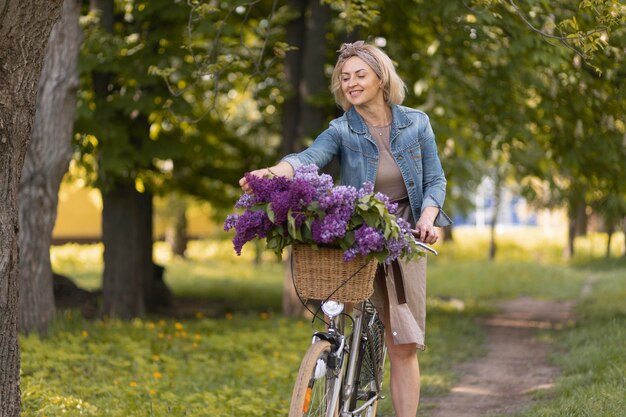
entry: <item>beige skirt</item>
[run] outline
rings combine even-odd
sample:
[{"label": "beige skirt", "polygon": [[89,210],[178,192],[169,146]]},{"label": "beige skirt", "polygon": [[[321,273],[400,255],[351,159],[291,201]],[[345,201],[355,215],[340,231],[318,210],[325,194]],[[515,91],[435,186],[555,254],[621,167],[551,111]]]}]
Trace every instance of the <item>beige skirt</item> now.
[{"label": "beige skirt", "polygon": [[[385,318],[389,315],[391,329],[386,329],[393,337],[394,344],[416,344],[419,349],[425,350],[426,290],[426,272],[427,260],[425,255],[409,262],[399,261],[383,267],[379,266],[374,285],[374,294],[370,299],[386,324]],[[410,206],[406,204],[399,207],[397,215],[411,221]]]}]

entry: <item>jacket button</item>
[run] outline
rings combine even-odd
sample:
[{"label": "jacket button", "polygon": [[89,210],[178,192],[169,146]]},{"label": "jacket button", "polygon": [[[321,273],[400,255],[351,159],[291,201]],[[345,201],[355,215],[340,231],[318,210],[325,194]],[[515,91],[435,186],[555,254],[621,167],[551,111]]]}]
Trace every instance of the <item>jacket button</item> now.
[{"label": "jacket button", "polygon": [[402,154],[401,156],[400,154],[397,159],[400,160],[404,159],[403,158]]},{"label": "jacket button", "polygon": [[414,182],[412,181],[411,181],[407,184],[411,187],[415,186],[414,185]]}]

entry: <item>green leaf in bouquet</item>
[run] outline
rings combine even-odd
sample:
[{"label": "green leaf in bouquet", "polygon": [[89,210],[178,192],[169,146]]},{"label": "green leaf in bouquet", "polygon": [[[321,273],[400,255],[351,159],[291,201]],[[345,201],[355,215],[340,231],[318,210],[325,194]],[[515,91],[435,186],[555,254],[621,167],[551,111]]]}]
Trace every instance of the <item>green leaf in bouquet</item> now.
[{"label": "green leaf in bouquet", "polygon": [[275,212],[273,211],[271,203],[267,204],[266,213],[269,219],[272,223],[275,223]]},{"label": "green leaf in bouquet", "polygon": [[247,210],[255,212],[258,211],[267,211],[267,209],[269,205],[269,203],[258,203],[256,204],[255,204],[251,207],[247,209]]},{"label": "green leaf in bouquet", "polygon": [[355,242],[355,236],[354,231],[350,230],[348,231],[347,231],[343,239],[342,240],[346,243],[346,247],[349,248],[353,246]]},{"label": "green leaf in bouquet", "polygon": [[302,228],[302,241],[304,242],[308,242],[312,241],[312,230],[310,225],[309,225],[305,222]]},{"label": "green leaf in bouquet", "polygon": [[392,226],[389,222],[385,222],[384,226],[384,230],[383,234],[385,238],[385,239],[389,239],[391,236],[393,232],[393,230]]},{"label": "green leaf in bouquet", "polygon": [[302,234],[299,228],[297,228],[296,224],[295,219],[292,215],[291,208],[288,213],[288,227],[289,235],[296,241],[302,241]]},{"label": "green leaf in bouquet", "polygon": [[371,227],[376,227],[378,222],[379,217],[377,213],[375,212],[370,211],[366,211],[361,214],[365,222]]},{"label": "green leaf in bouquet", "polygon": [[269,249],[275,250],[275,249],[280,247],[280,244],[283,238],[279,235],[268,235],[267,239],[266,240],[266,247]]}]

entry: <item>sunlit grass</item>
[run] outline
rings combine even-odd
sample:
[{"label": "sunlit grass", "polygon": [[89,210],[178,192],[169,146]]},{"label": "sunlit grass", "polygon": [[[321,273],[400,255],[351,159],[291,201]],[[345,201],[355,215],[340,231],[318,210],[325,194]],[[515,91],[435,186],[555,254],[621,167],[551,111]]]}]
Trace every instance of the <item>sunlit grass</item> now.
[{"label": "sunlit grass", "polygon": [[[280,318],[284,267],[271,252],[263,252],[261,264],[255,264],[255,247],[246,247],[241,257],[236,256],[228,239],[191,241],[185,259],[175,258],[163,242],[155,244],[154,261],[166,267],[165,280],[177,297],[196,298],[214,307],[210,318],[202,313],[176,318],[149,317],[127,323],[113,320],[83,321],[76,312],[61,312],[49,339],[22,338],[22,368],[23,416],[154,416],[285,416],[297,363],[310,342],[311,327],[307,321]],[[617,396],[623,393],[624,357],[623,350],[626,289],[624,261],[603,261],[607,236],[595,235],[576,239],[577,257],[569,264],[561,258],[566,235],[530,228],[503,229],[497,234],[498,250],[495,262],[487,262],[488,230],[457,228],[454,242],[435,245],[442,255],[429,258],[428,294],[427,351],[419,353],[422,375],[422,391],[426,396],[444,394],[456,380],[454,365],[484,353],[482,330],[474,318],[493,311],[497,301],[522,295],[552,299],[575,299],[586,282],[594,284],[578,306],[579,324],[572,328],[543,334],[559,350],[554,360],[565,372],[557,387],[543,394],[541,403],[522,416],[609,415],[623,405]],[[85,289],[101,288],[102,245],[66,245],[52,248],[51,253],[54,271],[73,277]],[[616,257],[623,249],[623,235],[614,236],[612,250]],[[380,403],[380,412],[391,415],[391,401],[387,391],[387,399]],[[611,402],[610,406],[600,406],[602,397]],[[426,407],[419,414],[426,416]]]}]

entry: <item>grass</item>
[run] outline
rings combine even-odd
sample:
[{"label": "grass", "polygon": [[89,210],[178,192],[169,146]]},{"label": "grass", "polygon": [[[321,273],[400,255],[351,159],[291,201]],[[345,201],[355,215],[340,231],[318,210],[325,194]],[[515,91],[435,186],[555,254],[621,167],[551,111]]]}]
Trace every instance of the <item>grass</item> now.
[{"label": "grass", "polygon": [[[155,245],[155,261],[166,266],[166,281],[177,296],[207,300],[216,316],[210,318],[197,311],[195,317],[149,317],[128,322],[112,320],[85,321],[72,310],[61,313],[50,336],[44,340],[34,336],[22,337],[22,403],[24,416],[236,416],[285,416],[294,376],[300,359],[309,344],[311,328],[308,320],[285,319],[279,316],[283,274],[282,267],[271,254],[265,254],[262,265],[254,265],[254,251],[245,249],[241,258],[234,258],[228,241],[191,242],[188,260],[173,259],[163,244]],[[555,345],[554,361],[564,372],[556,387],[542,393],[537,404],[519,416],[613,416],[623,408],[625,364],[623,345],[626,320],[624,262],[597,261],[604,254],[601,235],[575,242],[581,255],[570,265],[560,259],[563,241],[545,231],[514,229],[498,234],[499,252],[495,262],[486,262],[487,233],[474,230],[457,230],[455,244],[437,245],[443,255],[429,259],[427,350],[419,353],[424,395],[438,395],[447,392],[456,379],[453,365],[483,354],[483,333],[474,318],[492,311],[497,301],[525,295],[551,299],[575,299],[586,282],[594,282],[591,290],[578,305],[580,320],[576,326],[542,335]],[[102,247],[66,245],[51,249],[54,270],[73,277],[83,288],[96,289],[101,286]],[[381,413],[391,414],[391,400],[381,402]],[[623,248],[623,237],[614,239],[615,254]],[[429,413],[425,406],[419,416]]]}]

